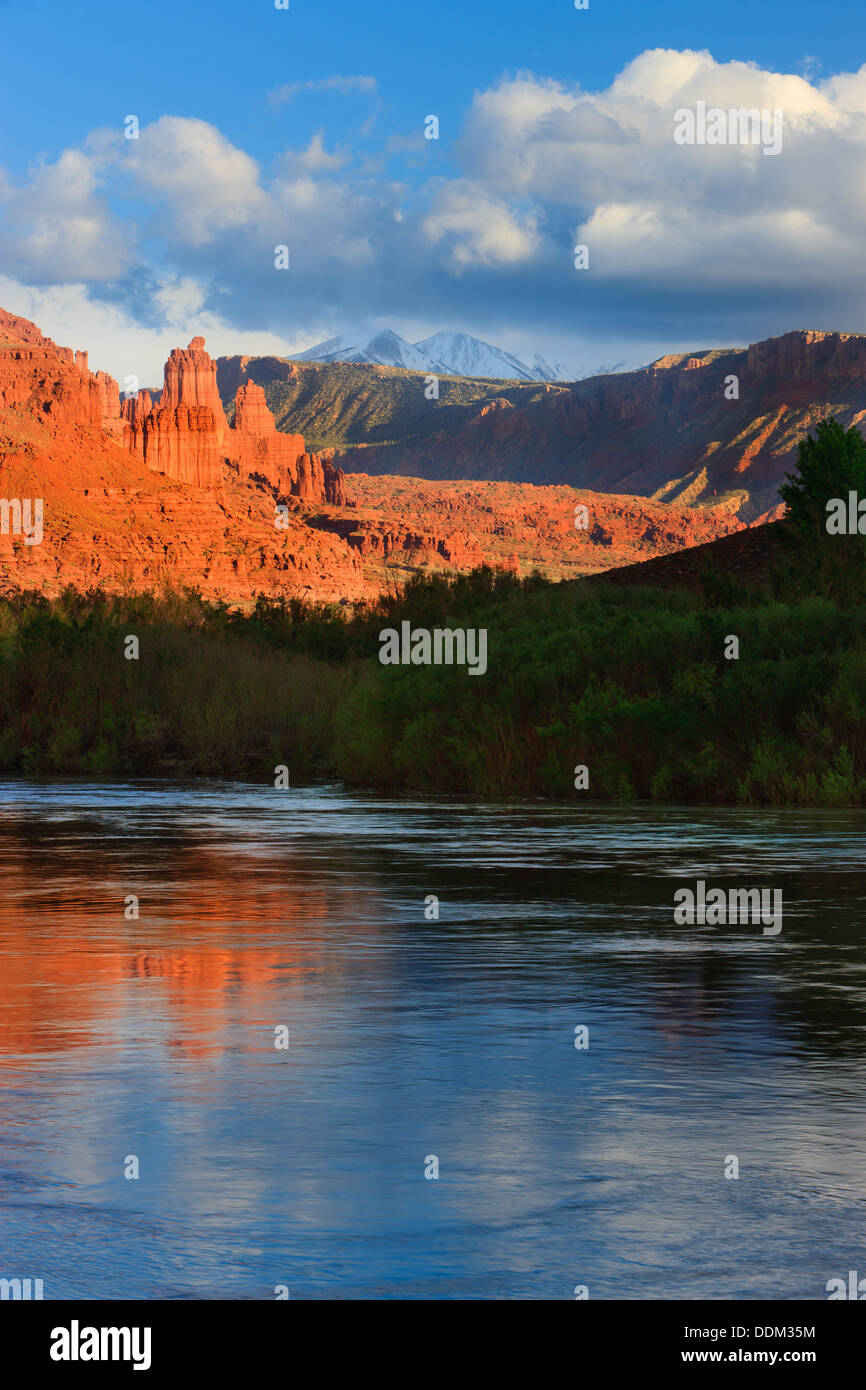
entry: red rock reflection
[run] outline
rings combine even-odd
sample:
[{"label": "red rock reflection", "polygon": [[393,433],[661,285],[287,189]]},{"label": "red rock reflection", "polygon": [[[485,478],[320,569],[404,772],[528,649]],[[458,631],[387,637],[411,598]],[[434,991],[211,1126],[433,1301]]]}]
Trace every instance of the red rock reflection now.
[{"label": "red rock reflection", "polygon": [[[87,876],[72,876],[63,852],[41,854],[41,868],[58,870],[35,880],[25,858],[6,856],[0,881],[0,1052],[17,1065],[38,1065],[39,1054],[105,1043],[107,1033],[117,1046],[128,1045],[118,1017],[132,1021],[143,1007],[157,1012],[165,1028],[164,1044],[185,1058],[213,1057],[229,1047],[259,1046],[282,1015],[287,982],[299,982],[325,969],[321,927],[309,933],[306,928],[333,915],[340,922],[371,919],[373,895],[346,882],[325,886],[296,861],[231,854],[193,847],[173,857],[158,877],[120,877],[117,856],[95,848],[88,856]],[[133,892],[140,898],[139,920],[124,919],[124,899]],[[336,969],[334,955],[328,953],[328,971]]]}]

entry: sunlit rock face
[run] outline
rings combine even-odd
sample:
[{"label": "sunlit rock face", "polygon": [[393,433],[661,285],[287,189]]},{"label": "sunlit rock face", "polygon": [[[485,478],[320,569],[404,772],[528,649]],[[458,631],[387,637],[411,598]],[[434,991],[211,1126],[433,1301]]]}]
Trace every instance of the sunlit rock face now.
[{"label": "sunlit rock face", "polygon": [[123,404],[125,448],[142,458],[147,467],[177,480],[210,489],[222,484],[224,464],[234,467],[242,476],[264,479],[285,496],[295,496],[311,501],[341,505],[345,498],[341,471],[333,466],[330,454],[307,454],[303,435],[278,432],[261,387],[247,380],[236,391],[233,426],[229,427],[218,392],[216,363],[206,351],[204,338],[195,337],[186,349],[174,348],[165,366],[163,391],[155,405],[146,391],[130,397]]}]

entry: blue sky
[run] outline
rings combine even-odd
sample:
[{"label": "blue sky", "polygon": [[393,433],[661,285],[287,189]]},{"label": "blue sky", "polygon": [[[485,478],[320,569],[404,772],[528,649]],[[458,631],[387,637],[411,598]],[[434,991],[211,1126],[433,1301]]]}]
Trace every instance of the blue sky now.
[{"label": "blue sky", "polygon": [[[860,11],[848,5],[643,3],[592,0],[584,12],[566,0],[538,4],[292,0],[286,12],[263,0],[188,4],[8,3],[0,0],[0,42],[5,59],[0,101],[0,304],[31,316],[59,340],[90,347],[93,364],[152,380],[168,345],[203,330],[213,351],[292,351],[356,324],[388,325],[414,339],[442,329],[464,329],[527,357],[538,351],[573,368],[756,339],[797,327],[863,329],[866,289],[862,260],[866,151],[866,48]],[[754,149],[676,149],[670,137],[673,108],[700,101],[783,110],[786,142],[777,160]],[[590,246],[590,269],[575,272],[571,252],[578,239]],[[132,113],[141,121],[140,141],[122,141],[123,120]],[[291,270],[274,270],[273,246],[290,246]],[[440,140],[423,140],[424,117],[439,118]]]}]

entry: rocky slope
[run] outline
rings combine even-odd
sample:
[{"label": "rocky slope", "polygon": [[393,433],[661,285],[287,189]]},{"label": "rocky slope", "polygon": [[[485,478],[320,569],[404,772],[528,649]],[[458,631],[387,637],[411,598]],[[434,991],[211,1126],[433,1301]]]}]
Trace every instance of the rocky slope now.
[{"label": "rocky slope", "polygon": [[238,387],[231,428],[227,421],[217,387],[217,365],[206,351],[204,338],[195,337],[185,349],[174,349],[165,366],[163,390],[154,405],[149,392],[140,391],[122,402],[124,448],[142,459],[149,469],[200,487],[219,487],[225,464],[236,469],[241,477],[261,478],[286,495],[339,504],[343,501],[343,474],[331,464],[332,454],[307,454],[303,435],[278,433],[261,388],[249,381]]},{"label": "rocky slope", "polygon": [[757,524],[725,536],[613,569],[605,573],[588,577],[590,581],[629,587],[637,586],[664,589],[699,589],[708,576],[717,575],[725,582],[759,588],[770,587],[774,568],[786,558],[782,541],[783,527],[779,521]]},{"label": "rocky slope", "polygon": [[[23,588],[55,592],[65,585],[152,588],[170,580],[234,602],[247,602],[259,593],[357,601],[419,568],[466,569],[485,562],[526,572],[537,566],[556,579],[625,564],[729,532],[740,525],[729,508],[699,509],[626,497],[506,482],[434,482],[406,477],[344,475],[327,452],[309,450],[303,432],[284,416],[278,432],[262,386],[240,366],[235,372],[228,416],[217,391],[217,368],[200,337],[170,355],[158,401],[146,389],[120,403],[115,381],[104,373],[90,373],[86,354],[57,346],[27,321],[0,313],[0,495],[10,503],[43,503],[42,538],[24,534],[11,509],[6,534],[0,534],[0,592]],[[577,506],[586,507],[585,525],[575,526]],[[292,364],[298,373],[328,370]]]},{"label": "rocky slope", "polygon": [[664,357],[644,370],[595,377],[572,384],[493,385],[488,381],[442,380],[438,400],[426,399],[423,375],[380,367],[306,366],[277,359],[220,359],[220,390],[249,377],[262,385],[281,426],[284,413],[318,422],[317,445],[336,448],[335,464],[350,472],[415,476],[433,479],[480,479],[556,484],[704,506],[725,499],[745,522],[776,514],[778,485],[796,463],[796,441],[822,416],[832,411],[846,426],[866,420],[866,336],[799,330],[740,350],[715,350]]}]

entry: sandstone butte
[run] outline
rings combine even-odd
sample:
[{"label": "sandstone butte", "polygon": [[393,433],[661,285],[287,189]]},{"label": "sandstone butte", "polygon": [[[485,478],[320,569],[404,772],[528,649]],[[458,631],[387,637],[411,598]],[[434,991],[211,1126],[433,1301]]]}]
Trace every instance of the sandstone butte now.
[{"label": "sandstone butte", "polygon": [[204,339],[196,336],[185,350],[174,348],[165,366],[163,389],[155,405],[146,390],[124,400],[119,410],[123,418],[123,445],[130,453],[139,456],[148,468],[178,481],[205,488],[220,487],[226,464],[242,477],[262,479],[286,496],[341,505],[345,500],[342,471],[334,468],[329,453],[309,454],[302,436],[278,432],[261,387],[249,381],[237,389],[233,426],[229,428],[217,388],[216,364],[206,351]]},{"label": "sandstone butte", "polygon": [[[302,435],[278,431],[261,387],[248,379],[237,387],[231,426],[217,392],[216,367],[200,337],[170,354],[157,400],[145,389],[121,401],[116,382],[105,372],[90,372],[86,353],[58,346],[29,321],[0,310],[0,498],[44,499],[43,542],[29,546],[22,535],[0,534],[0,592],[92,587],[154,589],[166,582],[189,585],[230,602],[248,602],[259,593],[351,602],[372,595],[418,568],[467,570],[485,561],[524,573],[537,566],[558,579],[662,555],[737,530],[741,524],[731,510],[669,506],[643,498],[596,494],[564,486],[537,487],[528,483],[433,481],[399,476],[344,475],[329,451],[310,453]],[[590,524],[582,530],[573,525],[578,502],[589,507]]]}]

